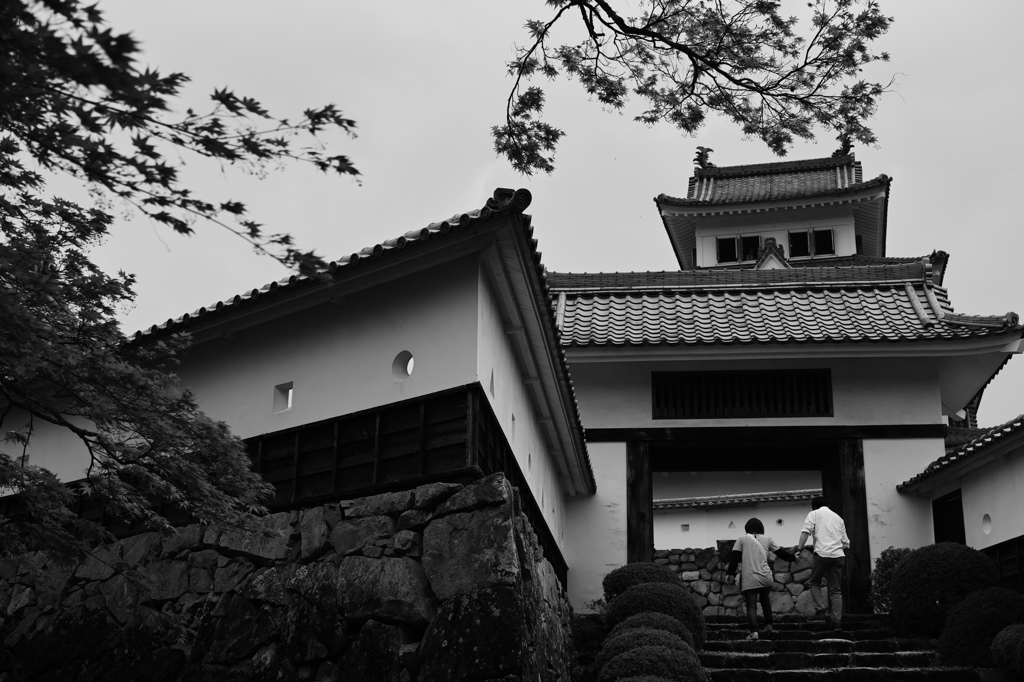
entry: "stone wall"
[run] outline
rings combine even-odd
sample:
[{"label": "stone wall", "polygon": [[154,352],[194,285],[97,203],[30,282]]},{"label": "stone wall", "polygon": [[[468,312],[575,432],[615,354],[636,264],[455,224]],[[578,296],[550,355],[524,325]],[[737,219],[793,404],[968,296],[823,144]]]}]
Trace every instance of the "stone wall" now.
[{"label": "stone wall", "polygon": [[466,486],[440,483],[260,518],[251,531],[190,525],[173,534],[143,533],[103,547],[77,566],[60,567],[38,553],[20,564],[0,565],[0,680],[226,680],[481,681],[495,678],[568,682],[571,657],[571,611],[563,590],[522,513],[517,492],[500,473]]},{"label": "stone wall", "polygon": [[[746,616],[746,608],[739,586],[726,584],[726,571],[728,567],[728,552],[720,553],[719,549],[703,549],[684,549],[656,550],[653,555],[654,563],[666,565],[678,573],[681,580],[691,593],[706,616],[715,615]],[[827,587],[821,586],[822,601],[815,601],[805,583],[810,575],[813,560],[810,552],[802,552],[794,562],[789,562],[770,554],[775,582],[770,596],[773,613],[780,614],[798,613],[807,616],[822,615],[827,609]]]}]

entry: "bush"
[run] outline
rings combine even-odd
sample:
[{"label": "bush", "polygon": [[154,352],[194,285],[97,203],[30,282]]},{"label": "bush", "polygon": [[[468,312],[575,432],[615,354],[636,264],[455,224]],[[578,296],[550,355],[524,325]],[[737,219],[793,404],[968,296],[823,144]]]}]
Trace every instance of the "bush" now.
[{"label": "bush", "polygon": [[890,592],[892,609],[891,614],[896,626],[905,633],[935,637],[940,634],[951,608],[972,591],[997,585],[998,578],[994,562],[982,552],[957,543],[939,543],[914,550],[898,563],[892,577]]},{"label": "bush", "polygon": [[673,649],[693,651],[692,646],[676,635],[663,630],[658,630],[650,628],[636,628],[624,632],[614,637],[610,636],[606,639],[594,662],[592,669],[595,673],[599,673],[605,665],[622,653],[645,646],[658,646]]},{"label": "bush", "polygon": [[613,627],[634,615],[646,612],[662,613],[676,619],[689,630],[692,636],[694,648],[699,651],[703,646],[706,634],[706,626],[703,614],[684,587],[677,584],[655,583],[647,583],[630,587],[620,595],[609,605],[606,615],[608,624]]},{"label": "bush", "polygon": [[615,626],[608,635],[609,639],[636,628],[647,628],[669,632],[675,635],[694,648],[693,636],[687,627],[674,617],[658,612],[644,612],[630,616]]},{"label": "bush", "polygon": [[680,578],[668,566],[642,562],[624,565],[608,573],[602,581],[606,601],[608,604],[630,587],[641,584],[650,583],[665,583],[680,584]]},{"label": "bush", "polygon": [[908,548],[896,548],[891,546],[881,552],[876,560],[874,570],[870,575],[870,590],[869,597],[875,614],[888,613],[892,610],[891,605],[891,585],[893,573],[899,561],[913,551]]},{"label": "bush", "polygon": [[602,669],[598,682],[622,682],[627,679],[648,676],[665,679],[674,682],[707,682],[707,676],[696,654],[688,647],[684,650],[655,646],[643,646],[621,654],[613,659]]},{"label": "bush", "polygon": [[995,665],[1002,668],[1009,669],[1024,675],[1024,624],[1014,624],[1003,628],[994,638],[990,650]]},{"label": "bush", "polygon": [[1024,595],[1001,587],[989,587],[968,594],[963,600],[951,608],[938,643],[938,651],[943,665],[970,665],[980,667],[993,667],[991,648],[995,636],[1006,626],[1024,622]]}]

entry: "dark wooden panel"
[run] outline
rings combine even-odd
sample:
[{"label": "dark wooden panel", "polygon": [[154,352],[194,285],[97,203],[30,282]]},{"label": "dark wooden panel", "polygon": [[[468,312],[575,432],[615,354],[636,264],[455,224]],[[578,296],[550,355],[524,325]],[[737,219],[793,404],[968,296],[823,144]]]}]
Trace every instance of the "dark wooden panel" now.
[{"label": "dark wooden panel", "polygon": [[657,419],[725,419],[791,417],[828,417],[833,415],[831,375],[829,368],[816,369],[667,372],[652,372],[652,418]]},{"label": "dark wooden panel", "polygon": [[648,444],[644,442],[628,442],[627,450],[627,563],[651,561],[654,547],[653,530],[653,498],[651,461]]},{"label": "dark wooden panel", "polygon": [[586,434],[587,442],[674,441],[684,441],[693,443],[705,440],[710,446],[717,442],[745,441],[755,443],[771,440],[809,440],[830,441],[845,439],[945,438],[947,427],[943,424],[894,424],[889,425],[837,426],[764,426],[730,427],[600,428],[588,428]]}]

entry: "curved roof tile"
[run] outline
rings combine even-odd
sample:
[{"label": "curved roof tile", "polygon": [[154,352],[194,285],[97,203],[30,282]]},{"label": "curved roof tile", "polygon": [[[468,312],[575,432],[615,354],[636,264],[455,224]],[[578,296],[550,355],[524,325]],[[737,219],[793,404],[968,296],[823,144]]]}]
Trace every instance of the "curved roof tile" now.
[{"label": "curved roof tile", "polygon": [[1019,433],[1024,433],[1024,413],[1011,420],[986,430],[980,435],[955,449],[931,463],[923,472],[897,486],[898,491],[903,492],[913,486],[937,475],[955,464],[961,464],[969,460],[979,457],[994,446]]}]

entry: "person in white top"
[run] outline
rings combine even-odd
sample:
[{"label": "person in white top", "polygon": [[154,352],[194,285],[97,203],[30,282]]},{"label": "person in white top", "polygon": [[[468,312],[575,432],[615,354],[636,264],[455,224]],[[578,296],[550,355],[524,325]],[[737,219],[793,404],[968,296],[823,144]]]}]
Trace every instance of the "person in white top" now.
[{"label": "person in white top", "polygon": [[729,584],[739,565],[740,569],[738,583],[745,600],[750,632],[747,639],[758,639],[757,603],[760,602],[765,621],[765,632],[774,632],[772,608],[770,601],[771,588],[774,583],[774,575],[769,560],[769,552],[774,552],[788,561],[795,561],[795,556],[775,543],[773,539],[765,535],[763,523],[758,518],[751,518],[746,524],[744,529],[746,534],[740,537],[733,546],[727,571]]},{"label": "person in white top", "polygon": [[813,545],[813,563],[812,572],[807,582],[816,603],[821,603],[820,583],[823,576],[826,578],[831,610],[831,622],[836,629],[841,629],[841,620],[843,611],[842,588],[842,577],[845,565],[845,551],[850,544],[843,519],[824,504],[823,498],[819,496],[812,499],[812,510],[806,517],[797,549],[798,554],[802,551],[810,537]]}]

